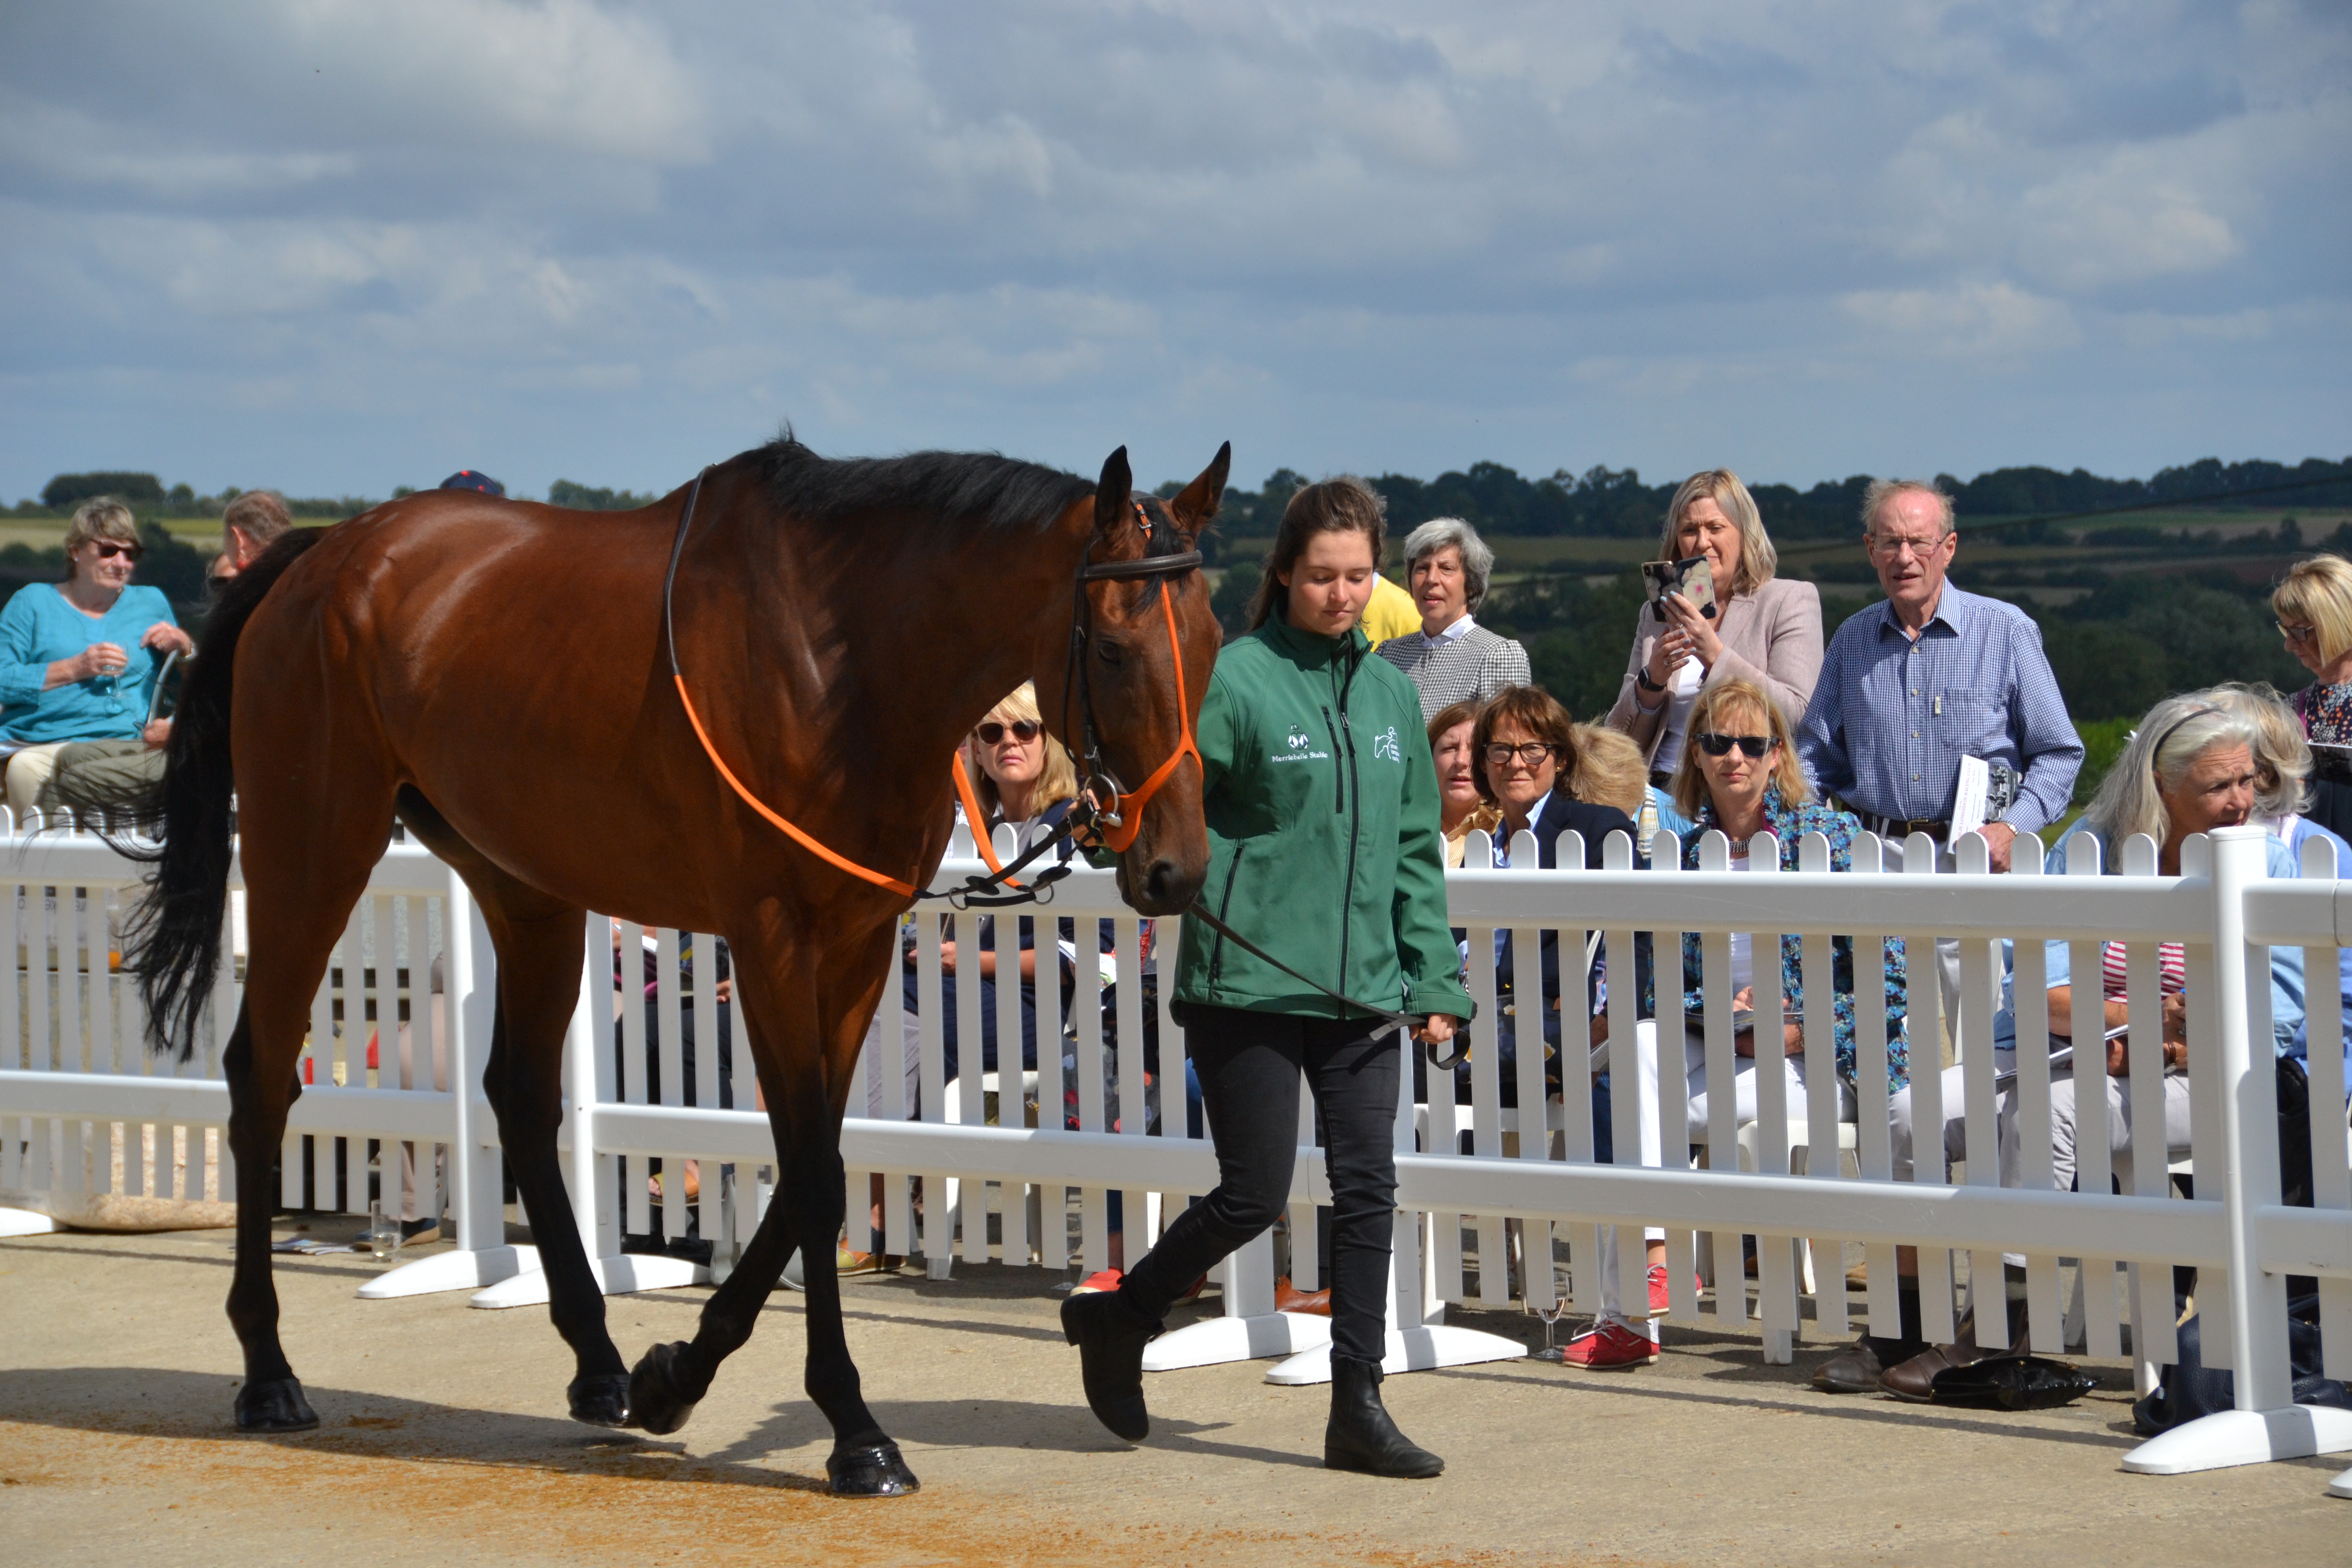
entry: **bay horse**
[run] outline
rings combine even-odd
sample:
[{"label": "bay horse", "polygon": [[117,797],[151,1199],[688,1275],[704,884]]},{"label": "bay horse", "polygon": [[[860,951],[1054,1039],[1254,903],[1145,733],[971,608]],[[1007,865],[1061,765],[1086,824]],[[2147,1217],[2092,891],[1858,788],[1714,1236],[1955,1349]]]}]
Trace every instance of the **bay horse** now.
[{"label": "bay horse", "polygon": [[[1099,756],[1088,786],[1133,809],[1114,844],[1121,897],[1142,914],[1178,913],[1193,900],[1208,865],[1194,727],[1221,637],[1192,548],[1222,500],[1231,447],[1171,500],[1134,496],[1124,447],[1095,480],[997,456],[927,452],[889,459],[825,460],[785,433],[641,510],[600,514],[446,490],[404,498],[328,529],[287,534],[226,589],[171,735],[150,884],[125,955],[149,1005],[151,1046],[188,1058],[216,973],[234,811],[248,897],[249,962],[245,996],[225,1056],[239,1216],[228,1312],[246,1356],[235,1419],[245,1431],[297,1431],[318,1424],[280,1344],[270,1261],[273,1178],[314,992],[396,817],[466,879],[497,949],[496,1020],[484,1084],[549,1284],[551,1320],[576,1355],[569,1411],[587,1424],[674,1432],[744,1341],[795,1247],[806,1259],[806,1390],[834,1427],[830,1488],[842,1495],[902,1495],[919,1484],[867,1409],[845,1338],[834,1250],[845,1204],[838,1134],[862,1038],[898,963],[895,923],[938,868],[951,829],[950,756],[974,723],[1025,679],[1048,716],[1078,710]],[[707,1301],[694,1340],[654,1346],[629,1370],[614,1345],[557,1163],[561,1047],[578,999],[587,911],[723,935],[775,1143],[778,1191],[736,1269]],[[675,597],[675,654],[665,645],[665,602]],[[1147,803],[1117,782],[1153,779]]]}]

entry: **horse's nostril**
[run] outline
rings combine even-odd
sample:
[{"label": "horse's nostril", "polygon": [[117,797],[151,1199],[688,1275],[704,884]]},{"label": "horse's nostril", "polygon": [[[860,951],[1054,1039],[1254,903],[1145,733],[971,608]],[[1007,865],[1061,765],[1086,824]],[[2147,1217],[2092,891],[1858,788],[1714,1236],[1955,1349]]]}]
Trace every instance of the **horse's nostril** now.
[{"label": "horse's nostril", "polygon": [[1161,905],[1171,895],[1177,878],[1176,868],[1171,861],[1163,858],[1154,860],[1145,877],[1145,891],[1147,899],[1156,906]]}]

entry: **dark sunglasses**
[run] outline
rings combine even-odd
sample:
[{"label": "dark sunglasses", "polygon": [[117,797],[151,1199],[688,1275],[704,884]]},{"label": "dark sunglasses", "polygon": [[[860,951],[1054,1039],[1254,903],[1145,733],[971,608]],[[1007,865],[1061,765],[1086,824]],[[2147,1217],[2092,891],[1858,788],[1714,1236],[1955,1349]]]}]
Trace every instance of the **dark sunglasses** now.
[{"label": "dark sunglasses", "polygon": [[[974,733],[983,744],[992,746],[1001,743],[1004,738],[1008,726],[991,720],[976,726]],[[1042,731],[1042,724],[1034,721],[1021,720],[1013,722],[1010,727],[1011,732],[1018,742],[1026,743],[1036,739]]]},{"label": "dark sunglasses", "polygon": [[1486,749],[1486,760],[1490,767],[1504,767],[1508,765],[1516,755],[1530,769],[1541,766],[1545,760],[1555,753],[1557,748],[1549,743],[1530,742],[1515,746],[1502,743],[1489,744]]},{"label": "dark sunglasses", "polygon": [[1719,758],[1727,755],[1736,745],[1748,759],[1762,759],[1776,743],[1770,736],[1732,735],[1711,732],[1702,732],[1693,735],[1693,742],[1707,755]]},{"label": "dark sunglasses", "polygon": [[2274,621],[2278,630],[2284,639],[2292,643],[2299,643],[2311,639],[2315,634],[2315,628],[2308,625],[2290,625],[2286,623]]},{"label": "dark sunglasses", "polygon": [[143,547],[137,544],[124,544],[94,539],[91,542],[99,559],[104,560],[121,556],[126,557],[134,563],[143,556]]}]

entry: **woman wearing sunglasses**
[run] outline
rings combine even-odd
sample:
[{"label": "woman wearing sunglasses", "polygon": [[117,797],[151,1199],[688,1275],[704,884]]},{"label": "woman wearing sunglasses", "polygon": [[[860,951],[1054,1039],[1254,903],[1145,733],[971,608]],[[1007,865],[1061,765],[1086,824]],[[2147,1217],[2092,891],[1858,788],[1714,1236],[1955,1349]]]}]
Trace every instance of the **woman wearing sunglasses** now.
[{"label": "woman wearing sunglasses", "polygon": [[[1796,870],[1803,837],[1821,832],[1829,841],[1832,871],[1847,872],[1859,825],[1854,817],[1817,802],[1797,760],[1785,715],[1757,683],[1735,679],[1704,692],[1692,711],[1691,742],[1675,775],[1675,800],[1695,823],[1681,853],[1685,869],[1697,870],[1700,840],[1711,830],[1723,831],[1730,842],[1732,869],[1748,870],[1750,844],[1760,832],[1776,839],[1780,870]],[[1783,1016],[1780,1021],[1790,1105],[1802,1105],[1807,1066],[1801,938],[1784,936],[1780,959]],[[1694,1022],[1685,1045],[1691,1096],[1687,1127],[1694,1141],[1706,1137],[1709,1086],[1697,1021],[1704,1010],[1700,936],[1684,934],[1685,1015]],[[1890,1093],[1907,1084],[1907,1059],[1901,1032],[1906,1005],[1904,954],[1900,939],[1886,938],[1885,950],[1885,1006]],[[1854,1068],[1852,938],[1837,937],[1833,944],[1833,1067],[1850,1083]],[[1737,1124],[1755,1118],[1755,1035],[1744,1030],[1735,1037]],[[1731,940],[1731,981],[1737,1009],[1752,1005],[1756,963],[1751,937],[1736,934]],[[1758,1019],[1761,1027],[1776,1027],[1774,1020]]]},{"label": "woman wearing sunglasses", "polygon": [[[1730,839],[1732,870],[1746,871],[1755,836],[1768,832],[1776,840],[1780,870],[1796,870],[1804,837],[1818,832],[1829,840],[1832,870],[1849,871],[1857,820],[1816,802],[1796,758],[1785,713],[1759,683],[1735,678],[1701,690],[1690,710],[1690,741],[1674,774],[1674,801],[1694,822],[1680,853],[1685,870],[1698,870],[1700,841],[1713,830]],[[1664,1146],[1681,1148],[1706,1138],[1711,1093],[1733,1093],[1735,1126],[1757,1118],[1756,1034],[1752,1028],[1735,1033],[1733,1084],[1710,1082],[1702,1026],[1705,1002],[1702,938],[1685,932],[1682,946],[1684,1047],[1689,1095],[1685,1137],[1677,1141],[1661,1122],[1656,1046],[1636,1043],[1643,1164],[1659,1163]],[[1789,1106],[1801,1109],[1811,1056],[1803,1026],[1802,938],[1783,936],[1779,955],[1782,1016],[1755,1023],[1780,1032]],[[1852,1114],[1855,1062],[1853,940],[1843,935],[1832,941],[1832,1039],[1826,1043],[1840,1081],[1841,1114]],[[1901,1090],[1908,1082],[1905,1039],[1906,973],[1902,942],[1889,937],[1883,947],[1889,1093]],[[1643,1330],[1605,1311],[1581,1364],[1616,1367],[1653,1358],[1656,1352]],[[1758,960],[1752,935],[1731,938],[1729,983],[1738,1010],[1752,1007]],[[1653,1305],[1662,1305],[1665,1258],[1663,1237],[1649,1239]],[[1673,1038],[1670,1010],[1661,1021],[1664,1038]]]},{"label": "woman wearing sunglasses", "polygon": [[129,583],[142,551],[132,514],[120,500],[102,497],[84,503],[74,515],[64,542],[69,570],[64,583],[26,584],[0,610],[0,748],[11,749],[5,780],[7,805],[19,822],[32,810],[65,745],[94,742],[124,755],[161,750],[169,724],[146,724],[159,660],[167,653],[194,654],[194,641],[176,625],[170,605],[159,590]]},{"label": "woman wearing sunglasses", "polygon": [[[1000,824],[1013,826],[1018,850],[1024,851],[1056,830],[1078,793],[1076,773],[1067,751],[1045,731],[1033,688],[1026,683],[998,704],[967,738],[962,760],[985,820],[969,825],[976,837],[990,835]],[[959,956],[954,941],[943,941],[941,1015],[948,1079],[952,1080],[959,1071],[956,986],[964,981],[979,984],[983,1071],[999,1071],[994,988],[1004,976],[996,942],[996,917],[981,917],[979,952]],[[1020,932],[1017,979],[1021,988],[1023,1031],[1021,1071],[1035,1070],[1037,1047],[1034,1001],[1038,963],[1033,918],[1013,917]],[[917,980],[910,952],[904,972],[908,1028],[912,1038]],[[1048,974],[1066,973],[1066,962],[1059,970],[1049,961]],[[1065,844],[1059,858],[1067,859],[1072,852]]]}]

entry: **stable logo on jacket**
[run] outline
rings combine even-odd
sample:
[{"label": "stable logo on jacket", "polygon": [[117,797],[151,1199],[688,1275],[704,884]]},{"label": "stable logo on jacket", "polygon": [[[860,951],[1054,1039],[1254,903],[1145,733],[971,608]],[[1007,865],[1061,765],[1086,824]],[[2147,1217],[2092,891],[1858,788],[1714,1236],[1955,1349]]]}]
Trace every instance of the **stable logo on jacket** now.
[{"label": "stable logo on jacket", "polygon": [[1267,760],[1272,763],[1280,763],[1318,760],[1329,760],[1329,752],[1310,749],[1313,742],[1303,727],[1295,724],[1289,728],[1287,737],[1288,753],[1272,753]]}]

